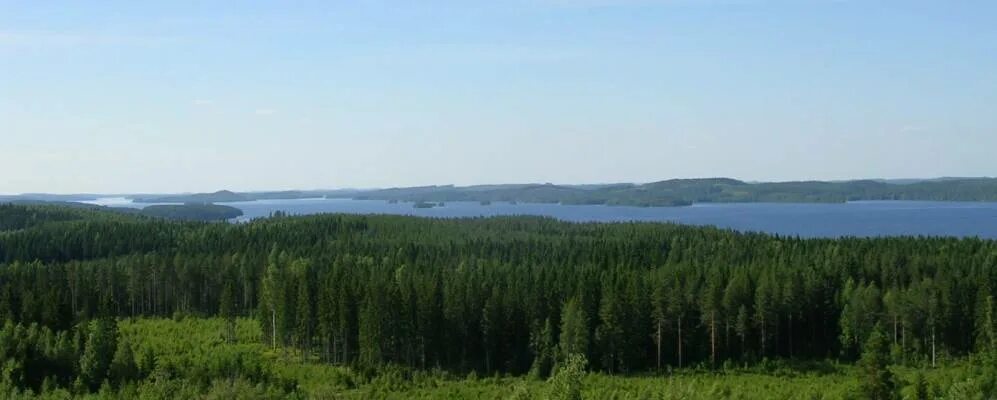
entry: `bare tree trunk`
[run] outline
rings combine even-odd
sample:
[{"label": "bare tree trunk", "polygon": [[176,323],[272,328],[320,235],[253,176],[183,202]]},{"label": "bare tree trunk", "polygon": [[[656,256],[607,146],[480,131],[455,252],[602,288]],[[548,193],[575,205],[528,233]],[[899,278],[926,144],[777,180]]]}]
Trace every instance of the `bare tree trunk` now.
[{"label": "bare tree trunk", "polygon": [[896,315],[894,315],[893,318],[893,343],[896,344],[897,342],[898,336],[898,319]]},{"label": "bare tree trunk", "polygon": [[656,343],[657,349],[657,369],[661,370],[661,354],[662,350],[661,346],[662,338],[662,325],[660,320],[657,325]]},{"label": "bare tree trunk", "polygon": [[711,352],[711,364],[716,365],[716,312],[712,310],[711,315],[710,330]]},{"label": "bare tree trunk", "polygon": [[[905,355],[906,349],[906,322],[902,322],[901,325],[901,348]],[[906,360],[906,355],[905,358]]]},{"label": "bare tree trunk", "polygon": [[491,373],[490,369],[491,365],[490,360],[490,352],[488,351],[485,352],[486,364],[486,373],[490,375]]},{"label": "bare tree trunk", "polygon": [[787,319],[788,325],[788,347],[789,345],[788,351],[789,357],[792,358],[794,353],[793,344],[793,333],[792,329],[793,325],[793,318],[791,314]]},{"label": "bare tree trunk", "polygon": [[729,318],[725,321],[725,339],[724,346],[727,351],[728,355],[730,352],[731,347],[730,342],[730,331],[731,331],[730,327]]},{"label": "bare tree trunk", "polygon": [[276,314],[274,310],[271,310],[272,320],[272,332],[271,336],[272,342],[272,347],[275,351],[277,347],[276,324]]},{"label": "bare tree trunk", "polygon": [[678,323],[677,348],[678,350],[678,368],[682,368],[683,363],[682,344],[682,318],[678,318]]},{"label": "bare tree trunk", "polygon": [[746,346],[746,335],[742,333],[743,334],[739,334],[741,341],[741,349],[740,347],[742,361],[743,360],[745,360]]},{"label": "bare tree trunk", "polygon": [[765,357],[765,317],[762,317],[762,344],[762,357]]},{"label": "bare tree trunk", "polygon": [[331,348],[333,345],[333,340],[331,335],[327,335],[324,340],[323,357],[326,363],[331,363]]},{"label": "bare tree trunk", "polygon": [[931,327],[931,368],[935,368],[935,328],[933,324]]}]

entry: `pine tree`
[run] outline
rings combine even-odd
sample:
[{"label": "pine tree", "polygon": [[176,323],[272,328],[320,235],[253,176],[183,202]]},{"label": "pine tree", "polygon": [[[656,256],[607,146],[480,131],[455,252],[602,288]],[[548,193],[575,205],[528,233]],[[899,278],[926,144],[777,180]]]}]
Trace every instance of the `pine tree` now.
[{"label": "pine tree", "polygon": [[723,294],[723,307],[728,313],[726,322],[727,326],[727,336],[732,327],[740,343],[739,350],[741,358],[744,360],[748,353],[747,342],[747,338],[750,332],[751,320],[748,308],[753,301],[753,292],[749,278],[742,272],[735,272],[728,282]]},{"label": "pine tree", "polygon": [[297,302],[295,315],[296,319],[295,334],[297,338],[298,345],[302,353],[302,360],[306,359],[310,355],[314,328],[314,312],[310,287],[310,273],[307,264],[302,264],[296,272],[298,277],[297,287],[298,289],[296,298]]},{"label": "pine tree", "polygon": [[259,303],[265,310],[260,316],[265,316],[262,321],[264,326],[268,326],[271,329],[265,330],[270,339],[272,349],[277,350],[278,339],[282,337],[282,332],[278,323],[278,314],[284,296],[283,291],[283,276],[280,259],[279,260],[276,244],[272,249],[268,258],[268,262],[262,278]]},{"label": "pine tree", "polygon": [[370,367],[379,366],[384,360],[384,355],[385,351],[384,346],[387,340],[386,330],[382,320],[385,310],[383,304],[382,293],[376,293],[371,289],[365,300],[359,316],[359,362],[363,365]]},{"label": "pine tree", "polygon": [[668,323],[668,292],[665,285],[661,284],[656,284],[652,297],[652,307],[653,319],[655,328],[652,334],[655,343],[656,351],[656,368],[661,369],[662,353],[662,344],[664,340],[664,330]]},{"label": "pine tree", "polygon": [[709,338],[710,356],[710,361],[711,365],[715,366],[717,362],[718,350],[718,325],[722,318],[720,314],[723,294],[722,290],[715,280],[711,279],[704,290],[700,297],[700,314],[702,324],[706,327]]},{"label": "pine tree", "polygon": [[504,324],[504,319],[502,306],[501,295],[496,288],[486,300],[482,310],[481,327],[481,335],[484,347],[485,365],[486,371],[490,374],[494,357],[500,348],[501,336],[502,335],[501,328]]},{"label": "pine tree", "polygon": [[758,329],[760,344],[760,355],[763,357],[767,356],[769,335],[771,335],[775,312],[775,302],[772,284],[770,282],[770,278],[762,278],[756,288],[754,310],[754,321]]},{"label": "pine tree", "polygon": [[751,323],[747,308],[745,305],[741,305],[738,310],[738,311],[735,323],[735,331],[741,342],[741,347],[742,357],[747,356],[747,346],[746,342]]},{"label": "pine tree", "polygon": [[787,347],[786,351],[789,357],[795,357],[795,335],[794,328],[801,318],[800,311],[803,307],[801,303],[804,297],[802,279],[799,274],[794,272],[789,275],[783,282],[781,297],[780,315],[785,319],[787,338],[786,342]]},{"label": "pine tree", "polygon": [[230,343],[234,342],[236,338],[236,322],[235,303],[236,299],[234,291],[235,282],[228,280],[223,285],[219,298],[219,315],[225,322],[225,329],[224,336],[226,341]]},{"label": "pine tree", "polygon": [[674,280],[669,292],[668,311],[669,318],[673,323],[675,327],[675,331],[677,363],[678,367],[682,368],[684,359],[683,356],[684,343],[685,339],[683,330],[687,309],[687,300],[680,280],[676,277]]},{"label": "pine tree", "polygon": [[621,313],[618,302],[612,290],[606,289],[603,293],[600,303],[599,311],[600,323],[595,332],[596,340],[599,346],[599,351],[603,359],[603,367],[611,374],[615,373],[623,357],[624,341],[624,333],[622,328]]}]

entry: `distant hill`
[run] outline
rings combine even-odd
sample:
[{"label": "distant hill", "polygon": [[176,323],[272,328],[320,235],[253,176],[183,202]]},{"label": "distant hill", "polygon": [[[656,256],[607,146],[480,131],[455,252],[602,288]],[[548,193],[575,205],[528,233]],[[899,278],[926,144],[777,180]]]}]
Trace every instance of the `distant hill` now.
[{"label": "distant hill", "polygon": [[364,192],[354,197],[360,199],[370,199],[421,202],[462,201],[493,202],[497,201],[574,204],[596,204],[642,206],[678,206],[699,203],[764,202],[838,203],[848,201],[873,200],[991,201],[997,201],[997,178],[951,178],[893,182],[878,180],[861,180],[837,182],[814,181],[750,183],[730,178],[707,178],[703,179],[674,179],[643,184],[570,185],[534,184],[495,185],[462,187],[440,186],[383,189]]},{"label": "distant hill", "polygon": [[137,203],[212,203],[235,202],[261,200],[290,199],[312,198],[323,197],[330,193],[345,194],[351,196],[358,191],[280,191],[258,192],[242,192],[238,193],[226,190],[223,190],[212,193],[180,194],[172,195],[149,195],[131,196],[132,200]]},{"label": "distant hill", "polygon": [[[983,201],[997,201],[997,178],[955,178],[831,181],[749,182],[728,178],[703,178],[699,179],[672,179],[642,184],[618,183],[575,185],[561,185],[546,183],[460,186],[448,185],[361,190],[352,189],[330,190],[253,192],[234,192],[226,190],[209,193],[166,195],[136,195],[131,197],[136,203],[151,203],[202,204],[277,199],[291,199],[325,197],[433,203],[462,201],[486,203],[500,202],[582,204],[642,206],[681,206],[699,203],[766,202],[837,203],[849,201],[872,200]],[[82,195],[49,195],[37,194],[32,196],[54,199],[78,197]],[[0,200],[7,201],[27,198],[22,196],[9,196]]]},{"label": "distant hill", "polygon": [[243,194],[239,194],[226,190],[223,190],[212,193],[186,194],[180,195],[173,195],[154,197],[138,197],[132,199],[137,203],[204,203],[227,202],[249,201],[251,198]]},{"label": "distant hill", "polygon": [[69,202],[90,201],[104,196],[92,194],[55,194],[33,193],[25,193],[18,195],[0,195],[0,202],[25,201],[58,202]]}]

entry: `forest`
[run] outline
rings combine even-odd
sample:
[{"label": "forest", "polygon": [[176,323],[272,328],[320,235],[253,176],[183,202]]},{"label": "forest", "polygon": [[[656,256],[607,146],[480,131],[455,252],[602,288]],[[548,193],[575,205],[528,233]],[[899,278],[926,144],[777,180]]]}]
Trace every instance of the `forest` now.
[{"label": "forest", "polygon": [[[61,214],[63,219],[81,215],[77,212],[94,215],[104,213],[111,213],[126,214],[138,217],[145,217],[184,221],[218,221],[229,220],[243,215],[243,211],[235,207],[205,203],[195,203],[156,205],[150,205],[143,208],[117,207],[104,206],[78,202],[44,201],[29,200],[12,203],[6,205],[18,205],[30,208],[33,212],[17,218],[24,218],[29,219],[33,216],[42,215],[42,218],[52,213]],[[75,209],[77,213],[67,213],[63,211],[50,211],[61,209]],[[10,224],[18,220],[12,217]],[[5,228],[1,225],[0,232]]]},{"label": "forest", "polygon": [[170,398],[180,392],[186,398],[868,398],[990,398],[997,395],[997,303],[997,243],[989,240],[917,237],[806,239],[659,223],[570,223],[539,217],[433,219],[399,216],[323,215],[296,217],[278,215],[241,224],[174,221],[91,209],[38,205],[0,205],[0,363],[0,388],[8,398]]}]

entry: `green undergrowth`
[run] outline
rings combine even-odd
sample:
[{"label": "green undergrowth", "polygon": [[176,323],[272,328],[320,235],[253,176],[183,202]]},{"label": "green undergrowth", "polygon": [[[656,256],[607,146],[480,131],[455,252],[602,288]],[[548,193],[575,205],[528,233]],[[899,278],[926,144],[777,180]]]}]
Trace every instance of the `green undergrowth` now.
[{"label": "green undergrowth", "polygon": [[[300,353],[282,349],[273,350],[261,343],[259,323],[250,319],[237,319],[235,342],[225,341],[225,320],[188,318],[183,320],[153,319],[128,320],[120,324],[122,335],[139,344],[137,355],[147,349],[155,353],[156,363],[184,370],[195,376],[215,376],[213,369],[239,369],[241,378],[256,382],[263,380],[291,389],[283,395],[327,399],[535,399],[558,398],[553,380],[498,375],[481,377],[474,372],[465,375],[439,370],[422,371],[390,366],[374,371],[358,371],[350,368],[322,363],[315,357],[303,358]],[[586,373],[581,378],[580,395],[584,399],[856,399],[856,366],[829,361],[807,362],[773,362],[746,367],[727,366],[719,371],[702,368],[694,368],[633,376]],[[949,398],[950,388],[971,387],[987,373],[971,360],[955,360],[939,368],[893,367],[902,398],[915,398],[914,385],[919,373],[925,375],[931,398]],[[201,386],[218,391],[221,384],[206,385]]]},{"label": "green undergrowth", "polygon": [[[321,363],[316,356],[304,357],[299,352],[272,348],[262,342],[259,324],[254,319],[237,319],[234,326],[219,318],[177,318],[173,319],[125,319],[118,323],[119,341],[130,344],[139,376],[132,382],[117,384],[105,383],[97,393],[75,395],[71,389],[57,388],[28,391],[6,390],[4,398],[170,399],[175,398],[240,399],[606,399],[856,399],[857,366],[830,361],[816,362],[765,362],[749,367],[726,367],[714,370],[701,367],[639,375],[612,375],[584,372],[584,361],[577,365],[567,362],[553,378],[545,379],[517,376],[462,374],[438,370],[423,371],[394,366],[363,370]],[[939,368],[892,367],[901,398],[915,399],[918,376],[923,374],[926,391],[931,399],[972,398],[981,392],[987,373],[979,362],[964,359],[952,361]]]}]

